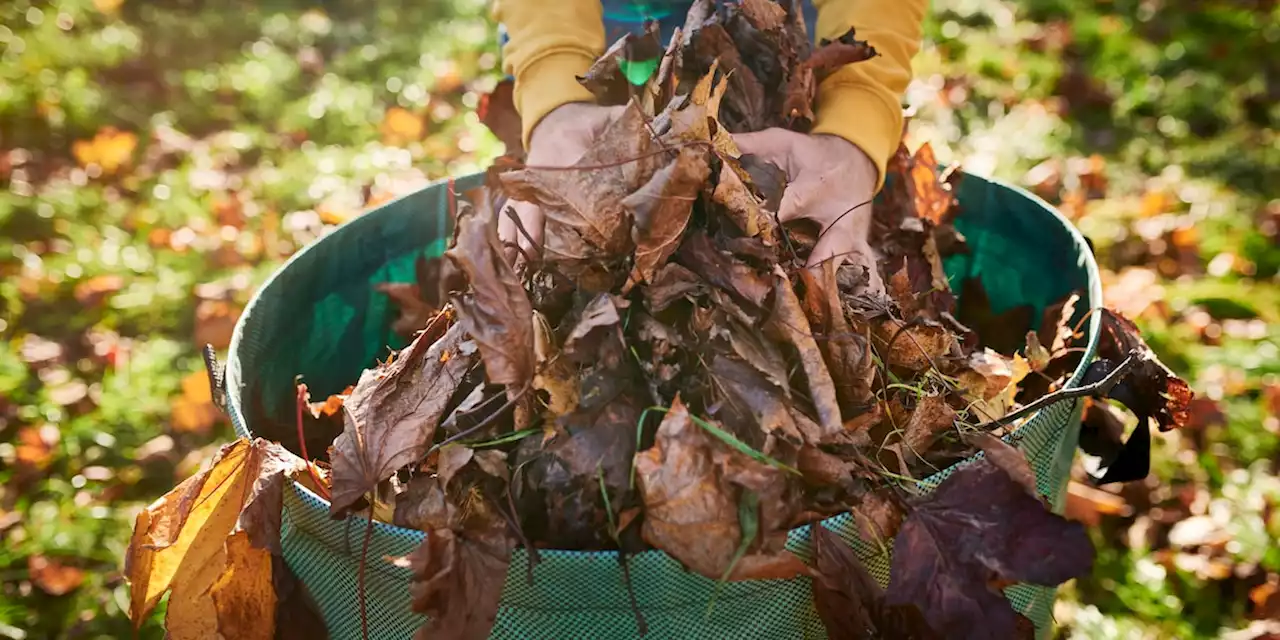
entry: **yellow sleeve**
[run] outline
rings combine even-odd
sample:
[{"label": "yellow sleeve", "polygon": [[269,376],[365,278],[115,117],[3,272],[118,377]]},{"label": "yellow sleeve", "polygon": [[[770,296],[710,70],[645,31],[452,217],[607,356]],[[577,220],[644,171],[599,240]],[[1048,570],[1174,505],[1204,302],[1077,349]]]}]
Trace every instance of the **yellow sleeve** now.
[{"label": "yellow sleeve", "polygon": [[521,116],[523,141],[527,148],[532,129],[548,113],[565,103],[593,101],[593,95],[578,83],[576,76],[584,74],[604,50],[603,10],[600,0],[497,0],[494,17],[507,28],[508,40],[502,51],[504,72],[514,77],[514,104]]},{"label": "yellow sleeve", "polygon": [[903,125],[901,98],[912,78],[911,61],[920,48],[927,0],[814,0],[818,11],[816,39],[835,39],[853,27],[859,40],[867,40],[880,55],[872,60],[851,64],[831,75],[819,86],[813,133],[837,135],[858,146],[877,166],[879,176],[877,190],[883,185],[886,163],[899,146]]}]

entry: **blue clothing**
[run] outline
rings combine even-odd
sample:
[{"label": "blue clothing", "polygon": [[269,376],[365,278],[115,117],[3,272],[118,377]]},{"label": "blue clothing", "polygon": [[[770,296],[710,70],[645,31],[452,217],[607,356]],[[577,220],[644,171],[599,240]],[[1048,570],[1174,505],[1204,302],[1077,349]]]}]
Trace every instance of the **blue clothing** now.
[{"label": "blue clothing", "polygon": [[[643,34],[645,20],[653,19],[658,21],[660,30],[659,42],[664,46],[668,43],[675,28],[683,26],[689,8],[692,4],[691,0],[602,0],[606,46],[611,45],[627,33]],[[808,33],[813,41],[816,28],[817,13],[812,0],[801,0],[802,10]],[[505,45],[508,39],[505,27],[499,25],[500,44]]]}]

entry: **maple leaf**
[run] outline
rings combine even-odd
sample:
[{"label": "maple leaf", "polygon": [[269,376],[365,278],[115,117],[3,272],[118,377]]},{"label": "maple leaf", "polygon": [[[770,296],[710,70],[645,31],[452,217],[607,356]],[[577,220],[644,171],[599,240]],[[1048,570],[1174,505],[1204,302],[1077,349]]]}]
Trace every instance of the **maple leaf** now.
[{"label": "maple leaf", "polygon": [[427,615],[429,619],[414,637],[418,639],[447,638],[462,640],[480,640],[489,636],[497,615],[513,544],[498,525],[488,530],[472,533],[443,529],[430,531],[419,547],[407,556],[395,560],[393,564],[412,570],[413,578],[410,587],[413,610]]},{"label": "maple leaf", "polygon": [[912,508],[895,539],[890,581],[885,595],[888,605],[916,605],[934,631],[958,638],[1004,638],[1031,637],[1031,633],[996,586],[1019,582],[1051,586],[1090,573],[1094,554],[1083,526],[1050,512],[1041,502],[1027,493],[1023,485],[985,457],[955,470],[933,493],[911,500]]},{"label": "maple leaf", "polygon": [[470,286],[469,290],[454,298],[459,323],[478,345],[488,381],[507,386],[508,397],[513,397],[532,380],[535,369],[533,330],[533,309],[523,285],[506,259],[497,235],[497,220],[487,197],[481,197],[477,207],[464,207],[460,215],[456,245],[445,254],[465,275]]},{"label": "maple leaf", "polygon": [[1102,309],[1102,334],[1098,352],[1099,357],[1114,363],[1120,363],[1132,353],[1140,360],[1127,378],[1112,390],[1110,397],[1121,402],[1139,418],[1140,425],[1144,425],[1153,418],[1162,432],[1185,426],[1189,418],[1189,407],[1194,395],[1188,384],[1165,366],[1144,342],[1136,325],[1120,313],[1106,309]]},{"label": "maple leaf", "polygon": [[571,271],[596,266],[629,253],[631,219],[622,202],[649,180],[663,163],[662,154],[650,154],[659,147],[650,135],[643,111],[632,101],[601,134],[579,161],[566,170],[542,170],[531,168],[500,174],[502,185],[512,199],[540,204],[545,216],[543,256],[547,260]]},{"label": "maple leaf", "polygon": [[751,482],[742,474],[751,473],[776,489],[785,485],[778,471],[736,454],[717,456],[714,441],[697,425],[677,396],[657,431],[653,448],[635,454],[637,483],[646,510],[642,533],[647,542],[669,554],[691,570],[709,578],[737,580],[793,577],[806,571],[802,562],[789,552],[744,553],[735,558],[743,536],[739,513],[740,484],[736,486],[727,477],[738,471],[738,482]]},{"label": "maple leaf", "polygon": [[622,205],[632,216],[635,223],[631,234],[635,245],[635,274],[633,280],[651,281],[657,271],[678,248],[690,216],[694,202],[710,173],[705,149],[687,147],[680,150],[676,159],[657,171],[647,183],[622,201]]},{"label": "maple leaf", "polygon": [[464,324],[452,325],[440,340],[432,342],[429,331],[421,334],[389,364],[365,371],[343,405],[344,431],[334,441],[332,451],[332,497],[330,512],[335,515],[345,514],[368,492],[400,468],[419,459],[424,455],[452,397],[475,358],[465,355],[459,347],[464,337]]},{"label": "maple leaf", "polygon": [[747,443],[758,447],[764,443],[763,435],[770,435],[798,444],[806,440],[795,424],[783,395],[754,368],[734,358],[716,354],[710,361],[709,373],[724,392],[728,401],[715,414],[720,421],[732,427],[734,432]]},{"label": "maple leaf", "polygon": [[208,469],[187,480],[138,514],[126,557],[125,572],[131,587],[130,619],[139,627],[166,592],[171,592],[166,615],[166,629],[175,640],[215,637],[272,638],[277,629],[277,620],[288,619],[324,631],[315,612],[307,610],[307,599],[295,594],[301,587],[281,560],[280,531],[284,480],[305,469],[305,463],[278,445],[259,439],[251,441],[243,438],[221,448]]},{"label": "maple leaf", "polygon": [[918,609],[910,606],[891,607],[885,603],[884,591],[870,574],[849,545],[836,534],[817,523],[809,527],[815,560],[813,570],[813,593],[815,608],[826,629],[828,637],[867,640],[882,638],[894,638],[900,640],[930,640],[942,637],[928,628]]}]

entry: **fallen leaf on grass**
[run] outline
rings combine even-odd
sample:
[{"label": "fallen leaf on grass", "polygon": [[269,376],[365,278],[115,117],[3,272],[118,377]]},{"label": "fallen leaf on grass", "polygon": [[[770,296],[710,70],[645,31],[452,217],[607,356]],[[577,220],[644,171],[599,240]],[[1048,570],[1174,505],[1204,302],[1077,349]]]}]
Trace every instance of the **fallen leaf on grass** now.
[{"label": "fallen leaf on grass", "polygon": [[1083,526],[1051,513],[1041,502],[1027,494],[1023,486],[984,457],[955,471],[932,493],[912,501],[912,508],[895,541],[887,602],[894,605],[914,604],[922,611],[931,628],[957,638],[1029,638],[1033,632],[995,586],[1020,582],[1052,586],[1089,573],[1093,560],[1093,550]]},{"label": "fallen leaf on grass", "polygon": [[395,146],[400,146],[420,140],[426,132],[426,124],[424,116],[399,107],[391,107],[385,112],[380,128],[383,142],[388,145]]},{"label": "fallen leaf on grass", "polygon": [[533,331],[533,310],[523,285],[506,259],[497,234],[497,220],[487,198],[479,198],[479,207],[464,206],[459,215],[457,242],[446,254],[466,276],[471,289],[455,299],[459,324],[478,344],[488,380],[493,383],[506,385],[509,399],[519,392],[533,377],[535,366]]},{"label": "fallen leaf on grass", "polygon": [[46,556],[37,554],[27,558],[28,577],[34,585],[46,593],[53,596],[62,596],[79,588],[85,579],[84,571],[79,568]]},{"label": "fallen leaf on grass", "polygon": [[1133,510],[1121,496],[1074,481],[1069,481],[1064,512],[1064,518],[1077,521],[1091,527],[1098,526],[1106,516],[1117,517],[1126,517],[1132,514]]},{"label": "fallen leaf on grass", "polygon": [[453,325],[440,340],[432,343],[429,332],[422,334],[390,364],[366,370],[344,404],[344,432],[334,440],[331,457],[333,472],[331,514],[345,515],[364,495],[400,468],[419,459],[425,454],[448,403],[475,359],[463,354],[459,347],[463,339],[463,323]]},{"label": "fallen leaf on grass", "polygon": [[172,426],[177,432],[205,434],[221,419],[222,415],[214,403],[207,373],[203,371],[196,371],[185,376],[181,383],[181,394],[170,402]]},{"label": "fallen leaf on grass", "polygon": [[[659,427],[653,447],[636,454],[635,462],[638,487],[645,507],[645,519],[641,532],[648,543],[666,552],[691,570],[711,579],[722,579],[733,564],[728,580],[792,577],[805,571],[803,563],[787,551],[771,554],[747,553],[734,560],[742,538],[738,500],[740,489],[725,478],[725,463],[740,467],[764,466],[737,455],[718,465],[715,454],[716,442],[697,425],[677,397]],[[755,470],[779,484],[783,480],[769,470]]]},{"label": "fallen leaf on grass", "polygon": [[133,132],[121,131],[112,127],[104,127],[98,131],[92,139],[75,141],[72,146],[73,155],[82,167],[94,165],[100,166],[105,174],[112,174],[130,163],[138,142],[137,137]]}]

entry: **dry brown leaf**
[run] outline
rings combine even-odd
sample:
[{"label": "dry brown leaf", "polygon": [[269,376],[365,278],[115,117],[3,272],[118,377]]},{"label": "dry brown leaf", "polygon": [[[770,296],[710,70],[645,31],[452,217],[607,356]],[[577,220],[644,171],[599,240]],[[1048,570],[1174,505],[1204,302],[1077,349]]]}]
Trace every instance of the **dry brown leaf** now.
[{"label": "dry brown leaf", "polygon": [[1030,496],[1039,498],[1035,473],[1023,452],[989,433],[982,432],[967,434],[966,441],[971,445],[978,447],[994,465],[1001,469],[1026,490]]},{"label": "dry brown leaf", "polygon": [[[717,464],[714,441],[694,423],[683,404],[676,398],[658,430],[654,446],[637,454],[635,459],[637,482],[646,509],[642,533],[647,542],[669,554],[691,570],[712,579],[720,579],[730,567],[742,535],[738,511],[738,490],[724,478],[722,468]],[[740,559],[729,579],[749,579],[753,577],[793,577],[805,569],[789,551],[773,554],[748,553]],[[760,465],[749,460],[739,459],[734,463],[743,466]]]},{"label": "dry brown leaf", "polygon": [[333,475],[331,513],[337,515],[346,513],[367,493],[401,467],[419,460],[424,455],[451,397],[475,359],[458,349],[463,337],[463,323],[451,327],[439,341],[429,345],[429,332],[420,335],[388,365],[366,370],[343,406],[344,432],[334,440],[332,451]]},{"label": "dry brown leaf", "polygon": [[1106,516],[1125,517],[1132,515],[1133,509],[1123,497],[1073,480],[1068,483],[1066,502],[1064,510],[1064,517],[1081,522],[1088,526],[1098,526]]},{"label": "dry brown leaf", "polygon": [[698,231],[688,233],[678,252],[678,258],[681,263],[708,283],[733,295],[738,302],[748,304],[754,308],[762,307],[771,287],[770,280],[748,265],[719,251],[705,233]]},{"label": "dry brown leaf", "polygon": [[939,359],[953,351],[958,345],[954,334],[943,326],[926,320],[908,323],[891,318],[887,318],[873,325],[873,335],[877,349],[888,366],[898,367],[915,372],[922,372],[934,368]]},{"label": "dry brown leaf", "polygon": [[961,388],[969,397],[972,412],[982,421],[998,419],[1006,415],[1015,407],[1019,384],[1031,371],[1029,363],[1018,353],[1010,359],[990,349],[971,353],[966,364],[967,368],[957,375]]},{"label": "dry brown leaf", "polygon": [[477,114],[482,123],[505,145],[507,154],[523,155],[522,120],[514,104],[514,79],[505,79],[497,84],[492,92],[483,96],[477,108]]},{"label": "dry brown leaf", "polygon": [[622,207],[631,214],[635,222],[631,236],[635,244],[635,274],[632,279],[638,281],[652,281],[657,271],[678,248],[690,216],[694,201],[710,174],[705,150],[698,147],[682,148],[676,159],[657,171],[646,184],[622,200]]},{"label": "dry brown leaf", "polygon": [[783,28],[786,18],[786,10],[778,3],[771,0],[743,0],[740,5],[743,13],[755,28],[765,31],[770,31]]},{"label": "dry brown leaf", "polygon": [[429,620],[414,637],[423,640],[441,638],[464,640],[481,640],[488,637],[496,619],[513,544],[501,529],[468,534],[443,529],[431,531],[418,548],[407,556],[394,561],[397,566],[409,568],[414,574],[410,588],[413,610],[427,615]]},{"label": "dry brown leaf", "polygon": [[779,267],[775,267],[774,307],[766,328],[779,340],[791,344],[798,352],[808,385],[809,393],[817,413],[818,423],[823,429],[824,439],[838,437],[843,431],[840,408],[837,399],[834,383],[813,335],[809,322],[802,309],[789,278]]},{"label": "dry brown leaf", "polygon": [[34,585],[51,596],[62,596],[79,588],[84,580],[85,575],[82,569],[65,563],[59,560],[37,554],[27,558],[28,577]]},{"label": "dry brown leaf", "polygon": [[567,270],[571,277],[577,273],[575,269],[599,268],[599,264],[629,254],[632,244],[630,233],[631,219],[622,201],[648,181],[662,164],[665,156],[649,154],[657,148],[647,129],[645,115],[633,102],[612,122],[575,166],[591,169],[546,171],[529,169],[501,174],[503,187],[511,198],[541,205],[545,218],[543,258]]},{"label": "dry brown leaf", "polygon": [[916,152],[908,163],[909,187],[917,215],[935,224],[940,224],[954,203],[955,199],[948,186],[939,179],[938,164],[930,144],[926,142]]},{"label": "dry brown leaf", "polygon": [[497,220],[487,197],[480,197],[478,207],[463,206],[459,218],[456,245],[445,254],[466,276],[471,289],[455,299],[459,325],[476,341],[485,366],[486,376],[491,383],[507,385],[508,398],[514,397],[532,379],[535,369],[533,310],[523,285],[508,262],[497,235]]},{"label": "dry brown leaf", "polygon": [[739,168],[739,162],[732,158],[722,158],[722,165],[717,183],[712,195],[713,201],[724,206],[730,218],[744,234],[750,237],[759,236],[771,243],[773,235],[773,222],[764,208],[765,202],[754,194],[744,180],[745,170]]},{"label": "dry brown leaf", "polygon": [[936,438],[943,433],[954,428],[954,422],[957,415],[947,402],[943,394],[930,394],[922,397],[912,412],[909,420],[903,428],[902,441],[913,456],[920,456],[929,450]]},{"label": "dry brown leaf", "polygon": [[875,376],[874,360],[866,338],[855,333],[845,316],[839,294],[834,263],[828,260],[823,266],[823,278],[820,282],[810,270],[801,271],[800,275],[805,287],[804,305],[811,324],[820,330],[823,340],[818,343],[831,376],[843,415],[854,415],[870,404],[873,397],[872,386]]},{"label": "dry brown leaf", "polygon": [[709,373],[726,396],[726,402],[715,415],[748,443],[760,442],[762,434],[772,435],[795,444],[802,443],[804,439],[794,423],[783,395],[756,369],[745,363],[733,358],[716,354],[710,361]]}]

